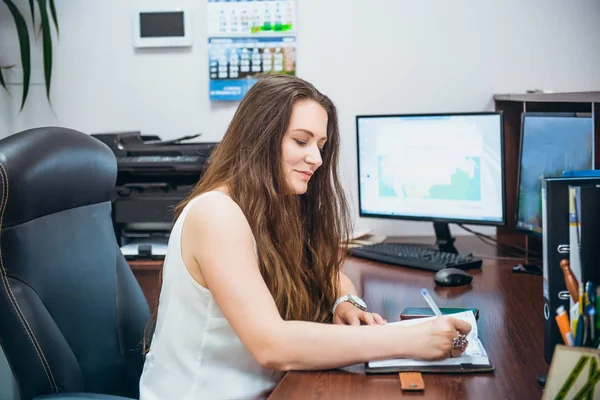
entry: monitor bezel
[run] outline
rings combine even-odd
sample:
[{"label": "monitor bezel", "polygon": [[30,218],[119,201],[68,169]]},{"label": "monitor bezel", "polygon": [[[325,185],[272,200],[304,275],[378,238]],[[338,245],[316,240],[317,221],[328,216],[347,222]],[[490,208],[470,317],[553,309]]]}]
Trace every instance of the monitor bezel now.
[{"label": "monitor bezel", "polygon": [[[514,218],[516,231],[520,232],[539,239],[543,238],[543,232],[538,232],[519,226],[519,204],[522,161],[525,119],[527,116],[557,118],[592,118],[592,128],[594,123],[592,113],[580,112],[561,112],[525,111],[521,113],[521,117],[519,135],[519,151],[518,156],[516,192],[515,205],[516,205]],[[593,131],[592,136],[592,165],[595,166],[595,134]],[[562,178],[560,177],[548,177],[551,178]]]},{"label": "monitor bezel", "polygon": [[[499,227],[506,226],[507,221],[506,208],[506,167],[504,127],[504,118],[503,111],[485,111],[483,112],[461,112],[439,113],[422,113],[400,114],[370,114],[356,115],[355,119],[356,139],[357,180],[358,190],[358,209],[360,217],[399,220],[419,221],[449,223],[466,224],[486,226],[495,226]],[[361,118],[398,118],[421,117],[432,117],[489,116],[491,115],[498,116],[500,120],[500,159],[501,165],[501,193],[502,219],[497,221],[474,219],[443,218],[432,216],[394,215],[370,213],[363,212],[362,205],[362,197],[360,159],[359,122]]]}]

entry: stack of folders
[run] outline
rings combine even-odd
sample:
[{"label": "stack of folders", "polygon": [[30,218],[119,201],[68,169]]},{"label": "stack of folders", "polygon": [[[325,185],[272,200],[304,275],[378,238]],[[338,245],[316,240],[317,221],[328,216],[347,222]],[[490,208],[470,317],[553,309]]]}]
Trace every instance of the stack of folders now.
[{"label": "stack of folders", "polygon": [[[477,323],[472,310],[460,313],[452,314],[451,317],[463,320],[469,323],[472,328],[470,332],[467,336],[468,341],[468,345],[464,353],[459,357],[449,358],[437,361],[423,361],[411,359],[390,359],[366,362],[365,373],[372,374],[382,374],[403,372],[408,371],[419,372],[442,373],[471,373],[490,372],[494,370],[491,364],[486,351],[478,336]],[[387,324],[389,325],[410,325],[422,323],[437,317],[429,317],[406,320]]]},{"label": "stack of folders", "polygon": [[[564,343],[570,345],[600,348],[600,323],[597,312],[600,308],[600,291],[597,286],[600,281],[600,270],[597,265],[600,254],[599,246],[600,242],[600,185],[570,185],[569,190],[569,244],[570,250],[569,263],[563,263],[567,288],[570,293],[570,322],[566,323],[566,313],[558,308],[556,319],[562,334]],[[562,324],[560,320],[562,314]]]},{"label": "stack of folders", "polygon": [[600,173],[596,171],[569,171],[564,173],[562,178],[546,178],[542,190],[544,241],[544,316],[547,321],[545,328],[545,358],[550,362],[555,344],[562,343],[569,346],[576,346],[600,348],[600,322],[598,316],[600,309],[600,269],[596,267],[600,254]]},{"label": "stack of folders", "polygon": [[[556,310],[564,308],[568,315],[578,297],[578,282],[582,282],[582,275],[579,260],[579,252],[571,252],[571,235],[576,243],[577,231],[573,230],[576,220],[573,213],[573,226],[571,226],[570,197],[570,187],[594,187],[600,184],[600,177],[596,177],[586,174],[580,177],[571,172],[568,176],[553,178],[547,178],[542,181],[542,216],[543,238],[543,290],[544,306],[543,310],[544,324],[544,357],[549,364],[553,358],[554,349],[557,344],[567,344],[556,322]],[[567,266],[566,261],[571,261],[577,267]],[[571,319],[577,319],[578,315],[571,314]],[[573,212],[575,208],[574,202],[572,208]],[[571,287],[567,288],[568,281]],[[580,246],[575,245],[575,250]]]}]

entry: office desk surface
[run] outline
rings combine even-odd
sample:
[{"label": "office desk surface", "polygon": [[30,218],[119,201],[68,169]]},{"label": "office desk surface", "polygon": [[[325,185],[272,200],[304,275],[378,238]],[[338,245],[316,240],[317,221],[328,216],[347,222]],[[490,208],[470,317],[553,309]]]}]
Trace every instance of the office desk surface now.
[{"label": "office desk surface", "polygon": [[[427,306],[419,292],[421,288],[427,288],[440,307],[475,307],[480,309],[478,324],[479,335],[495,369],[494,373],[468,374],[423,374],[426,390],[422,392],[402,392],[398,374],[382,375],[365,375],[363,365],[352,366],[343,370],[312,372],[289,371],[268,399],[384,399],[405,396],[436,399],[531,399],[542,397],[542,389],[538,385],[536,379],[539,374],[548,372],[549,366],[543,359],[543,320],[542,277],[512,273],[516,260],[497,260],[485,259],[481,269],[469,271],[473,276],[472,285],[450,288],[436,287],[433,281],[433,273],[378,263],[349,257],[342,269],[359,289],[371,310],[378,312],[390,322],[399,320],[400,311],[407,306]],[[473,237],[458,238],[456,245],[460,252],[471,252],[477,255],[497,256],[496,249],[483,244]]]}]

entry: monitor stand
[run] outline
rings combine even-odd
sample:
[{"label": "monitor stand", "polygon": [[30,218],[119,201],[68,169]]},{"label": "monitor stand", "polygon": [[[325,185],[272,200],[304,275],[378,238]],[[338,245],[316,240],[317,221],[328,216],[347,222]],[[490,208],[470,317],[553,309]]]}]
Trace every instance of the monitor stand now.
[{"label": "monitor stand", "polygon": [[513,268],[513,272],[516,273],[522,273],[536,275],[543,275],[543,271],[541,266],[539,264],[519,263],[520,264],[516,264]]},{"label": "monitor stand", "polygon": [[513,268],[513,273],[522,273],[536,275],[543,275],[543,270],[541,265],[536,263],[530,263],[529,256],[528,258],[529,252],[529,236],[524,237],[526,241],[525,256],[525,262],[516,264]]},{"label": "monitor stand", "polygon": [[449,224],[445,222],[438,222],[434,221],[433,223],[436,236],[436,244],[439,250],[439,251],[451,253],[458,254],[458,252],[454,245],[455,240],[452,236],[450,232]]}]

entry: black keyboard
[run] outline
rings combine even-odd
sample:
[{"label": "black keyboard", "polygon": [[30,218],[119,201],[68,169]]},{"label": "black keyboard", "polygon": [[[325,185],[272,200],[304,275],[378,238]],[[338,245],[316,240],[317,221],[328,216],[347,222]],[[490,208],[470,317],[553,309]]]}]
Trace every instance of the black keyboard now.
[{"label": "black keyboard", "polygon": [[390,264],[432,271],[436,272],[442,269],[451,267],[465,270],[469,269],[480,268],[482,264],[482,259],[468,255],[464,255],[442,252],[434,249],[406,244],[390,243],[379,243],[371,245],[352,248],[348,250],[351,255],[358,257]]}]

